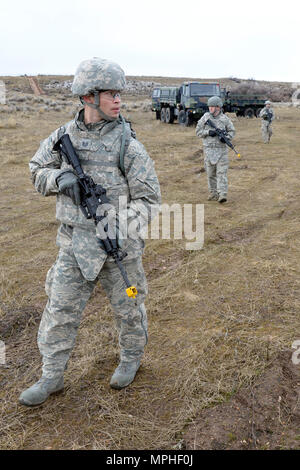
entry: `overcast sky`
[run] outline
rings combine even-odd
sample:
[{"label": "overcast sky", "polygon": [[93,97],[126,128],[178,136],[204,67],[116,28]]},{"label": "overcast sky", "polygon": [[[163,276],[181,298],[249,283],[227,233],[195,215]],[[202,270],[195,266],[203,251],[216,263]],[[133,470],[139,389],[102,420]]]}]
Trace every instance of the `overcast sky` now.
[{"label": "overcast sky", "polygon": [[287,0],[283,2],[255,0],[245,2],[233,0],[188,1],[168,0],[116,0],[112,1],[94,0],[43,0],[37,1],[1,0],[0,54],[0,75],[73,74],[80,61],[94,56],[113,60],[119,63],[127,75],[140,75],[203,78],[237,77],[263,80],[300,82],[299,27],[299,7],[296,1]]}]

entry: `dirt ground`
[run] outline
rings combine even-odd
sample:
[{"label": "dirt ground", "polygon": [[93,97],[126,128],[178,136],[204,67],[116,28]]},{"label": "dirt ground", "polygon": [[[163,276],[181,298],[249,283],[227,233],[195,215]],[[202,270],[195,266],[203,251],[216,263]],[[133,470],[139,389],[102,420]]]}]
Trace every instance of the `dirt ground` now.
[{"label": "dirt ground", "polygon": [[249,387],[242,388],[225,403],[202,410],[198,415],[193,424],[189,426],[184,436],[185,448],[190,450],[209,449],[215,450],[272,449],[280,449],[284,447],[290,449],[299,449],[299,429],[300,417],[299,402],[300,368],[292,363],[290,351],[282,351],[263,374]]},{"label": "dirt ground", "polygon": [[[228,203],[207,202],[207,186],[201,140],[195,136],[195,127],[182,128],[178,124],[168,125],[156,120],[154,113],[142,109],[149,97],[125,96],[124,116],[130,118],[139,138],[155,162],[164,202],[170,204],[204,204],[204,220],[205,236],[203,250],[186,250],[186,240],[151,239],[147,241],[144,264],[149,286],[147,304],[149,340],[142,364],[134,382],[127,388],[118,392],[109,388],[109,380],[118,362],[118,343],[111,307],[98,285],[84,312],[75,348],[65,375],[65,390],[37,408],[27,408],[18,404],[18,395],[41,375],[41,361],[36,342],[37,329],[46,300],[44,284],[46,274],[57,255],[55,240],[58,223],[55,219],[55,198],[41,198],[31,183],[27,164],[41,141],[60,125],[70,120],[76,101],[63,105],[62,95],[52,91],[50,100],[60,99],[60,106],[32,102],[30,110],[21,107],[19,111],[0,114],[1,207],[0,250],[0,339],[5,343],[6,361],[0,367],[0,449],[93,449],[97,450],[146,449],[299,449],[300,436],[299,393],[300,387],[299,364],[293,363],[293,343],[300,339],[300,303],[299,258],[300,252],[299,143],[300,109],[275,107],[274,135],[269,145],[262,144],[259,120],[231,117],[237,132],[234,142],[242,157],[238,160],[230,150]],[[28,90],[22,90],[22,79],[18,77],[16,84],[10,79],[10,92],[28,94]]]}]

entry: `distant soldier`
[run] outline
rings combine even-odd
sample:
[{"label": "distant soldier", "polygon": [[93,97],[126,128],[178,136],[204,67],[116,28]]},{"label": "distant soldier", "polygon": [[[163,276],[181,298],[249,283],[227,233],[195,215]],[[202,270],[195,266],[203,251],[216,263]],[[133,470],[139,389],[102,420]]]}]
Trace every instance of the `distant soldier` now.
[{"label": "distant soldier", "polygon": [[261,110],[259,115],[262,119],[261,124],[262,135],[264,143],[269,143],[272,135],[272,129],[271,124],[275,117],[273,109],[271,108],[271,104],[270,100],[265,102],[265,107]]},{"label": "distant soldier", "polygon": [[203,139],[203,145],[205,160],[205,168],[207,173],[209,194],[208,200],[216,200],[220,203],[226,202],[227,198],[228,184],[227,174],[228,166],[228,150],[223,138],[219,138],[215,129],[206,121],[210,120],[220,129],[226,132],[228,138],[231,139],[235,136],[235,129],[231,121],[222,111],[223,102],[220,97],[215,96],[208,99],[209,112],[205,113],[198,122],[196,129],[196,135]]}]

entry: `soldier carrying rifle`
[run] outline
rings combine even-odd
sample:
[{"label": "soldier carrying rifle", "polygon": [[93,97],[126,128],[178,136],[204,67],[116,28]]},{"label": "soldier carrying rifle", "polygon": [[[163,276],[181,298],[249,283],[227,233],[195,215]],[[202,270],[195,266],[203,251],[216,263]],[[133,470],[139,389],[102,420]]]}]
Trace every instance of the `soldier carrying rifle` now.
[{"label": "soldier carrying rifle", "polygon": [[[144,303],[147,292],[147,284],[142,264],[144,245],[142,230],[159,209],[160,199],[160,189],[153,162],[127,122],[120,115],[121,100],[120,95],[126,84],[124,72],[118,64],[98,58],[82,61],[75,74],[72,89],[73,94],[79,97],[83,106],[74,119],[59,128],[43,141],[29,164],[33,182],[38,192],[45,196],[57,196],[56,216],[60,223],[56,242],[60,249],[57,259],[48,272],[46,282],[47,303],[44,310],[38,332],[38,345],[43,361],[42,376],[40,380],[21,394],[19,400],[22,405],[30,406],[42,404],[51,394],[62,390],[64,386],[64,375],[75,341],[82,313],[98,281],[100,282],[109,299],[115,314],[116,326],[119,333],[120,363],[113,374],[110,383],[111,388],[120,389],[126,387],[133,381],[140,364],[147,341],[147,318]],[[136,231],[124,237],[120,228],[122,219],[127,227],[135,225]],[[106,206],[103,213],[99,212],[104,202]],[[120,208],[120,199],[127,201]],[[115,230],[108,230],[114,222]],[[128,289],[129,279],[133,286]]]},{"label": "soldier carrying rifle", "polygon": [[271,102],[267,100],[265,103],[265,107],[261,110],[259,115],[262,119],[261,124],[262,135],[264,143],[269,143],[272,135],[272,129],[271,124],[274,119],[275,115],[273,110],[271,107]]},{"label": "soldier carrying rifle", "polygon": [[235,136],[235,129],[231,121],[222,111],[223,103],[221,97],[215,96],[208,99],[207,104],[209,108],[209,112],[205,113],[198,122],[196,129],[196,135],[203,139],[203,145],[205,160],[204,159],[207,176],[209,193],[208,200],[215,200],[222,204],[227,201],[228,183],[227,172],[229,163],[228,158],[228,151],[227,147],[229,146],[235,151],[231,143],[231,139]]}]

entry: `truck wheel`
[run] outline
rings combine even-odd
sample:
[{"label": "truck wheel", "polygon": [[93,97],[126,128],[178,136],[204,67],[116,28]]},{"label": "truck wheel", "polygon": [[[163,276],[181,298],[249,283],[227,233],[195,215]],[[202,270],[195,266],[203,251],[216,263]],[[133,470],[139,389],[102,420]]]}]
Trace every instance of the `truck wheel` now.
[{"label": "truck wheel", "polygon": [[174,122],[174,109],[172,108],[166,108],[166,123],[170,123],[170,124]]},{"label": "truck wheel", "polygon": [[189,115],[188,111],[186,111],[186,119],[185,126],[187,127],[192,125],[193,121],[190,114]]},{"label": "truck wheel", "polygon": [[191,126],[191,120],[187,111],[181,110],[178,115],[178,123],[183,126],[188,127],[190,124]]},{"label": "truck wheel", "polygon": [[246,108],[244,112],[244,116],[248,118],[253,118],[255,114],[253,109],[251,108]]},{"label": "truck wheel", "polygon": [[186,126],[186,112],[183,110],[181,110],[178,115],[178,123],[183,126]]},{"label": "truck wheel", "polygon": [[260,113],[263,108],[257,108],[256,110],[256,114],[255,112],[257,118],[258,118]]},{"label": "truck wheel", "polygon": [[160,117],[161,122],[166,122],[166,108],[162,108],[161,110]]},{"label": "truck wheel", "polygon": [[161,115],[160,111],[156,111],[156,119],[159,120],[160,120],[161,116]]}]

